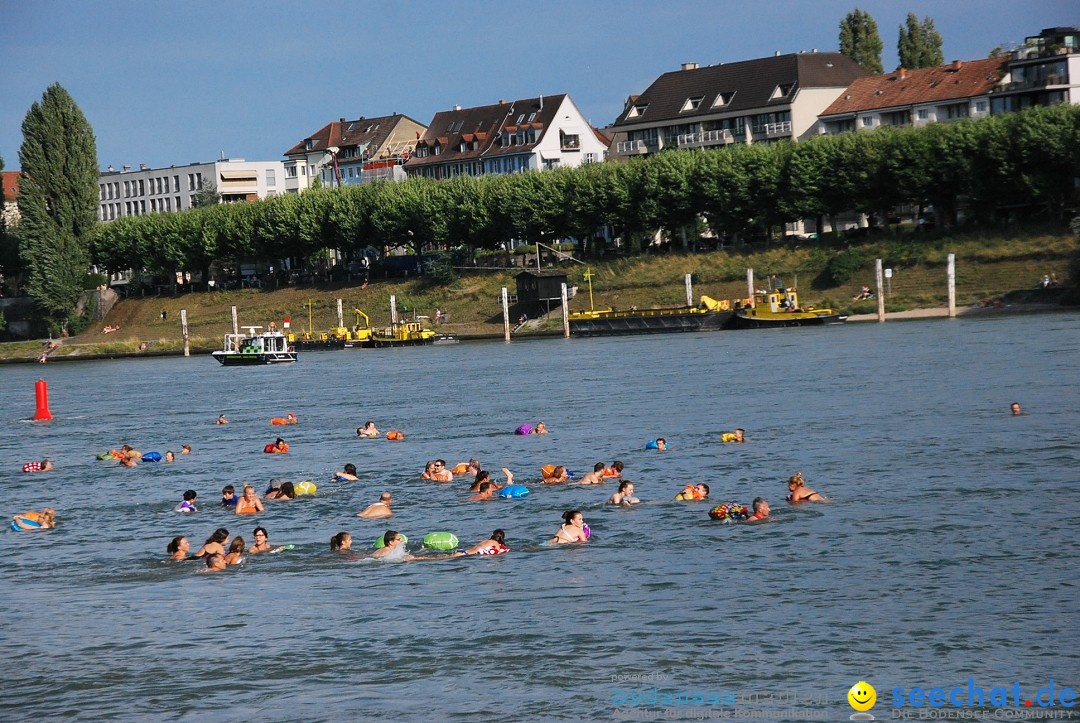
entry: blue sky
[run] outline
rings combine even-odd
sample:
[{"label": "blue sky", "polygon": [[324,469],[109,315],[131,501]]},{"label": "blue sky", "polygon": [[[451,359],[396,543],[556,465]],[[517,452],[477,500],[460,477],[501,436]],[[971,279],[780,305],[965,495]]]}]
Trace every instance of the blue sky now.
[{"label": "blue sky", "polygon": [[[837,50],[838,21],[857,4],[849,0],[734,2],[726,0],[533,0],[529,2],[486,0],[351,0],[183,0],[0,0],[0,154],[8,171],[17,168],[22,118],[50,83],[60,82],[73,96],[96,131],[99,166],[163,166],[213,160],[221,154],[253,160],[281,159],[284,151],[332,119],[403,113],[425,124],[439,110],[568,91],[588,119],[600,128],[614,120],[627,95],[643,91],[657,76],[689,61],[710,65],[803,50]],[[995,46],[1036,34],[1044,27],[1080,24],[1080,8],[1074,0],[870,0],[857,3],[875,18],[884,44],[884,67],[895,68],[898,27],[909,12],[932,17],[943,38],[946,60],[983,58]]]}]

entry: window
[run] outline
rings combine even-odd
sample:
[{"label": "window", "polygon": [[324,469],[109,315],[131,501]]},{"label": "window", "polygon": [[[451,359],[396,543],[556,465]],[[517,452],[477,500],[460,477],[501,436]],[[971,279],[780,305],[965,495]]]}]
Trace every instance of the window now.
[{"label": "window", "polygon": [[276,186],[276,169],[266,169],[266,184],[268,187],[272,187]]},{"label": "window", "polygon": [[528,122],[532,122],[535,118],[537,114],[534,112],[529,114],[528,118]]},{"label": "window", "polygon": [[575,134],[567,134],[561,131],[560,132],[561,150],[580,150],[580,142],[579,135]]},{"label": "window", "polygon": [[189,207],[194,207],[195,205],[195,196],[193,195],[189,195]]},{"label": "window", "polygon": [[172,209],[171,204],[171,200],[170,198],[166,198],[164,199],[165,205],[165,210],[170,213]]},{"label": "window", "polygon": [[132,215],[132,205],[130,201],[126,201],[125,203],[126,211],[126,215]]},{"label": "window", "polygon": [[170,192],[170,180],[168,176],[163,178],[163,187],[166,194]]},{"label": "window", "polygon": [[175,200],[175,207],[177,211],[181,210],[181,197],[176,195]]},{"label": "window", "polygon": [[295,165],[292,166],[286,166],[285,168],[286,174],[286,178],[297,178],[297,169]]},{"label": "window", "polygon": [[436,143],[433,149],[433,155],[437,156],[441,155],[442,148],[440,143]]},{"label": "window", "polygon": [[[138,182],[138,195],[142,196],[146,194],[145,186],[145,182],[142,178]],[[145,208],[145,202],[144,205]]]},{"label": "window", "polygon": [[463,140],[459,141],[458,150],[460,152],[464,152],[469,149],[468,148],[468,144]]},{"label": "window", "polygon": [[145,214],[146,212],[146,202],[147,201],[143,200],[137,203],[139,203],[141,207],[141,214]]},{"label": "window", "polygon": [[975,105],[975,109],[977,113],[982,113],[986,112],[987,108],[987,101],[976,101]]},{"label": "window", "polygon": [[642,116],[648,108],[648,104],[642,104],[640,105],[635,105],[631,107],[627,114],[626,118],[633,118]]},{"label": "window", "polygon": [[597,161],[595,153],[586,153],[584,159],[584,163],[593,163]]},{"label": "window", "polygon": [[314,149],[316,142],[314,139],[305,139],[305,150],[309,151]]},{"label": "window", "polygon": [[929,113],[928,109],[918,109],[918,120],[929,120]]},{"label": "window", "polygon": [[201,172],[198,172],[195,174],[196,178],[196,186],[199,190],[203,188],[203,178]]},{"label": "window", "polygon": [[131,194],[130,181],[124,181],[124,197],[129,198]]},{"label": "window", "polygon": [[347,168],[348,174],[348,178],[351,178],[350,179],[354,178],[354,168],[351,166]]},{"label": "window", "polygon": [[180,176],[176,174],[173,178],[173,185],[174,191],[181,191],[180,182]]},{"label": "window", "polygon": [[866,116],[862,118],[862,123],[863,127],[873,127],[874,124],[874,120],[872,116]]},{"label": "window", "polygon": [[516,123],[519,124],[523,123],[525,116],[524,112],[518,116]]},{"label": "window", "polygon": [[788,97],[794,88],[795,87],[793,83],[786,83],[784,84],[778,84],[774,90],[770,98],[771,100],[776,99],[784,98]]},{"label": "window", "polygon": [[190,191],[195,189],[195,178],[194,174],[188,173],[188,189],[186,189]]},{"label": "window", "polygon": [[713,109],[726,106],[730,104],[735,94],[735,90],[730,92],[722,92],[717,95],[712,104]]},{"label": "window", "polygon": [[687,98],[682,107],[680,112],[686,112],[698,109],[703,101],[705,96],[697,96],[693,97]]}]

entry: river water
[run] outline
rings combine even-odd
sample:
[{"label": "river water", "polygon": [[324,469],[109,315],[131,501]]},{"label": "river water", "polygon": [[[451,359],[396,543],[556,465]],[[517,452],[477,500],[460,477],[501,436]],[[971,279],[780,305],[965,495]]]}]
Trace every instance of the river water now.
[{"label": "river water", "polygon": [[[861,679],[878,689],[877,718],[889,718],[893,688],[1020,685],[1028,699],[1053,678],[1057,691],[1080,684],[1079,584],[1080,494],[1080,314],[1057,314],[986,320],[941,320],[834,327],[311,353],[292,366],[224,369],[207,357],[1,367],[0,482],[5,516],[53,505],[60,524],[50,531],[0,534],[5,582],[0,598],[7,661],[0,719],[31,717],[326,720],[368,717],[407,720],[599,720],[731,715],[738,719],[760,708],[786,720],[848,717],[847,689]],[[360,551],[390,526],[418,543],[426,532],[449,529],[468,545],[503,527],[512,552],[496,558],[377,564],[327,550],[333,533],[350,530]],[[195,549],[221,525],[250,542],[255,523],[295,549],[207,575],[199,562],[163,563],[167,541],[183,533]],[[508,466],[533,492],[522,500],[467,503],[463,484],[437,485],[418,479],[426,460],[442,457],[451,465],[475,456],[490,470]],[[603,507],[616,485],[545,487],[535,484],[542,464],[564,464],[577,473],[620,458],[644,503],[630,510]],[[316,496],[269,504],[258,518],[236,518],[217,506],[222,485],[253,482],[260,491],[274,478],[316,481]],[[773,517],[761,525],[724,525],[707,518],[711,503],[769,499]],[[175,463],[122,468],[93,456],[125,442],[145,452],[194,447]],[[586,546],[549,546],[565,509],[581,509],[594,535]],[[797,470],[832,502],[792,507],[783,502],[786,478]],[[386,489],[395,493],[393,521],[366,521],[353,516]],[[38,376],[49,381],[53,423],[29,423]],[[367,420],[407,432],[407,441],[357,440],[354,429]],[[709,483],[712,502],[672,502],[684,483]],[[202,510],[188,517],[171,511],[187,488],[197,489]],[[47,456],[57,465],[49,474],[22,474],[20,464]],[[327,482],[346,461],[360,468],[360,483]],[[280,434],[292,445],[288,455],[264,455],[261,447]],[[542,420],[549,436],[514,437],[515,426]],[[721,433],[745,427],[746,445],[720,444]],[[268,419],[292,412],[302,421],[297,427],[270,427]],[[652,696],[666,694],[705,705],[652,705]],[[665,436],[670,452],[645,451],[644,443]],[[1011,401],[1024,405],[1024,416],[1009,415]],[[221,412],[234,423],[212,424]]]}]

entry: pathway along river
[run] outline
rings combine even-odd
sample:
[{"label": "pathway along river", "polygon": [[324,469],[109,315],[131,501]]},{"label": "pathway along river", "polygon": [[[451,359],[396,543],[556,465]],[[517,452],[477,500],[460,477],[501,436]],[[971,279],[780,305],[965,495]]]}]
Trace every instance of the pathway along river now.
[{"label": "pathway along river", "polygon": [[[1058,690],[1080,683],[1080,636],[1077,623],[1080,314],[780,330],[303,354],[298,364],[272,368],[222,368],[208,357],[2,367],[0,478],[5,516],[51,504],[60,512],[54,531],[0,534],[4,581],[0,602],[7,660],[0,716],[337,720],[369,716],[405,720],[586,719],[663,715],[662,706],[632,704],[652,691],[737,697],[739,710],[793,708],[763,698],[797,691],[797,710],[780,719],[847,718],[847,688],[864,679],[878,689],[877,718],[890,717],[892,688],[1021,685],[1026,697],[1053,679]],[[417,542],[429,531],[451,530],[467,544],[505,528],[511,553],[497,558],[371,564],[328,551],[330,536],[348,529],[361,552],[389,526]],[[166,542],[184,533],[195,548],[221,525],[249,541],[256,523],[269,529],[271,542],[297,547],[217,574],[201,573],[201,562],[164,563]],[[426,460],[441,456],[452,465],[472,456],[494,470],[507,465],[534,490],[525,500],[468,503],[461,482],[443,486],[418,480]],[[628,510],[602,506],[616,486],[545,488],[534,484],[544,463],[563,463],[576,472],[619,458],[645,504]],[[236,518],[218,507],[222,485],[253,481],[261,491],[273,477],[318,482],[317,496],[269,504],[258,518]],[[768,497],[774,517],[758,526],[717,524],[706,517],[710,504],[671,501],[685,482],[709,482],[714,502]],[[95,454],[126,442],[145,452],[194,447],[191,457],[129,469],[94,460]],[[587,546],[546,546],[567,508],[581,508],[594,534]],[[833,503],[788,507],[782,480],[797,470]],[[394,492],[396,514],[389,524],[353,516],[383,490]],[[30,424],[37,376],[48,379],[55,422]],[[407,432],[406,442],[359,441],[354,429],[365,420]],[[198,491],[202,512],[187,517],[171,511],[187,487]],[[545,437],[514,437],[515,426],[542,419],[553,432]],[[359,484],[325,481],[347,461],[362,470]],[[22,474],[21,463],[48,456],[56,462],[51,474]],[[292,446],[288,455],[263,455],[262,447],[281,433]],[[722,706],[681,705],[681,716],[720,715]],[[749,443],[721,445],[721,433],[744,426]],[[268,419],[291,411],[301,425],[271,428]],[[644,443],[664,435],[672,450],[647,453]],[[657,682],[618,678],[650,674],[668,676]],[[1023,417],[1008,414],[1013,400],[1025,406]],[[220,412],[234,423],[215,427]]]}]

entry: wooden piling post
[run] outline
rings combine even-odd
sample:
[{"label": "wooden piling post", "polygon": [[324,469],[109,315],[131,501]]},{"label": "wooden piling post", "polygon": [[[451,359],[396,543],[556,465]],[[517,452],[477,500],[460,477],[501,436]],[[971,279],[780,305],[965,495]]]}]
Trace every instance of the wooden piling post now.
[{"label": "wooden piling post", "polygon": [[390,307],[391,323],[396,324],[398,320],[397,314],[396,301],[396,295],[390,295]]},{"label": "wooden piling post", "polygon": [[503,312],[504,332],[504,341],[509,342],[511,338],[508,297],[508,292],[506,287],[502,287],[501,292],[501,303]]},{"label": "wooden piling post", "polygon": [[233,305],[231,308],[232,330],[232,334],[239,334],[237,306]]},{"label": "wooden piling post", "polygon": [[339,328],[344,326],[343,309],[342,298],[336,299],[338,326]]},{"label": "wooden piling post", "polygon": [[752,268],[747,268],[747,295],[750,300],[750,305],[754,306],[754,273]]},{"label": "wooden piling post", "polygon": [[184,356],[189,358],[190,352],[189,334],[186,309],[181,309],[180,316],[181,314],[182,334],[183,338]]},{"label": "wooden piling post", "polygon": [[561,299],[563,319],[563,324],[564,338],[570,338],[568,299],[567,283],[561,283]]},{"label": "wooden piling post", "polygon": [[955,273],[955,253],[949,253],[947,259],[947,274],[948,296],[948,309],[950,318],[955,318],[956,314]]},{"label": "wooden piling post", "polygon": [[686,302],[686,306],[693,306],[692,274],[688,273],[685,276]]},{"label": "wooden piling post", "polygon": [[882,258],[876,259],[876,281],[877,311],[878,323],[885,322],[885,302],[883,284],[883,273]]}]

